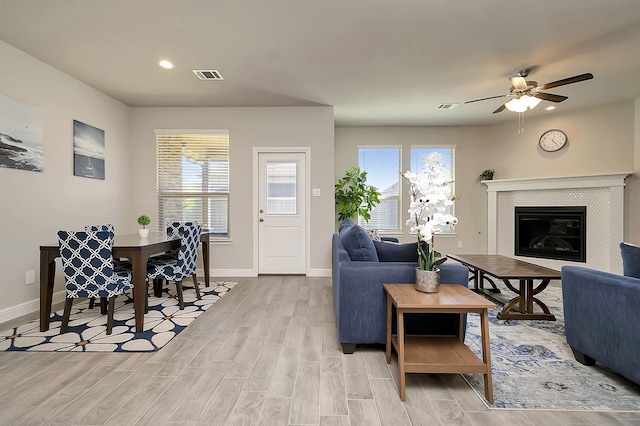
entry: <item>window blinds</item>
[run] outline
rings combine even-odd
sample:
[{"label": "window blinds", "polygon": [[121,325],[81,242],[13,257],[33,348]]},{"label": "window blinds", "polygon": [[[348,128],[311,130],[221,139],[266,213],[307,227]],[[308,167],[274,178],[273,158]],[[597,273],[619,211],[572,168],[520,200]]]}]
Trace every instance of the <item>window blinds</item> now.
[{"label": "window blinds", "polygon": [[228,237],[229,207],[229,137],[228,133],[196,134],[157,134],[157,180],[159,229],[162,233],[168,221],[198,221],[206,229],[212,232],[214,237]]}]

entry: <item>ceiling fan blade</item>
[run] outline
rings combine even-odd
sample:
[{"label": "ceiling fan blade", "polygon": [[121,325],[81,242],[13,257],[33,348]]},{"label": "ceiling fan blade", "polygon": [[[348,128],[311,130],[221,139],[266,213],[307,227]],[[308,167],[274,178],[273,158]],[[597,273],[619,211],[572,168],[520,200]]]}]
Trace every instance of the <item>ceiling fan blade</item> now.
[{"label": "ceiling fan blade", "polygon": [[466,101],[465,104],[481,101],[493,99],[505,97],[510,95],[508,94],[504,94],[506,95],[500,95],[483,98],[473,100],[469,101]]},{"label": "ceiling fan blade", "polygon": [[527,89],[528,85],[524,77],[511,77],[510,80],[512,85],[514,89],[519,90],[523,90]]},{"label": "ceiling fan blade", "polygon": [[552,82],[544,84],[538,88],[544,90],[560,86],[574,83],[591,79],[593,79],[593,74],[589,73],[579,75],[575,76]]},{"label": "ceiling fan blade", "polygon": [[540,92],[536,93],[533,93],[531,96],[544,100],[559,103],[569,98],[566,96],[552,94]]},{"label": "ceiling fan blade", "polygon": [[493,112],[493,114],[498,113],[506,109],[506,105],[504,104],[502,105]]}]

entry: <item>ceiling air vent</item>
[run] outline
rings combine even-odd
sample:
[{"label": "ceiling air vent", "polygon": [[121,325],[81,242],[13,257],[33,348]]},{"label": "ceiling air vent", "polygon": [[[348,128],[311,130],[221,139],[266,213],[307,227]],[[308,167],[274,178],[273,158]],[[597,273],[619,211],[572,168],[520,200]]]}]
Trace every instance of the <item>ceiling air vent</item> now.
[{"label": "ceiling air vent", "polygon": [[447,110],[456,108],[459,104],[457,103],[442,103],[444,104],[440,104],[435,108],[438,110]]},{"label": "ceiling air vent", "polygon": [[192,70],[197,77],[202,80],[225,80],[217,70]]}]

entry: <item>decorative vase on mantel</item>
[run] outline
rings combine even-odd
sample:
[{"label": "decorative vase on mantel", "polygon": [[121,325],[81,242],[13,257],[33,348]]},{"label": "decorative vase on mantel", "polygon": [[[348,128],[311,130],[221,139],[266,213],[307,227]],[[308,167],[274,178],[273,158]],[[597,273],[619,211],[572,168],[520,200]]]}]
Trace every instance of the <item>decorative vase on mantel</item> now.
[{"label": "decorative vase on mantel", "polygon": [[416,267],[416,281],[415,286],[418,291],[426,293],[436,293],[439,291],[440,281],[440,270],[439,268],[434,271],[428,270],[422,270]]}]

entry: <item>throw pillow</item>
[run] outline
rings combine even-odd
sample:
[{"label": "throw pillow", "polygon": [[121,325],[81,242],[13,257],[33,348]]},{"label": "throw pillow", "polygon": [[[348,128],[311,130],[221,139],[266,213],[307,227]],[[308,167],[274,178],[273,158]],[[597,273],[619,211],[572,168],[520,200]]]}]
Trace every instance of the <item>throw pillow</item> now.
[{"label": "throw pillow", "polygon": [[378,234],[378,230],[376,229],[368,229],[367,231],[370,237],[373,241],[381,241],[381,239]]},{"label": "throw pillow", "polygon": [[629,277],[640,278],[640,247],[630,244],[622,242],[620,246],[623,263],[623,274]]},{"label": "throw pillow", "polygon": [[352,261],[369,261],[378,262],[378,256],[374,245],[366,230],[355,224],[351,227],[343,230],[339,235],[340,241]]},{"label": "throw pillow", "polygon": [[349,228],[350,228],[355,224],[351,221],[352,220],[347,218],[340,223],[338,232],[339,234],[348,229]]},{"label": "throw pillow", "polygon": [[401,244],[392,242],[380,241],[373,241],[380,262],[417,262],[418,258],[417,243],[407,243]]}]

